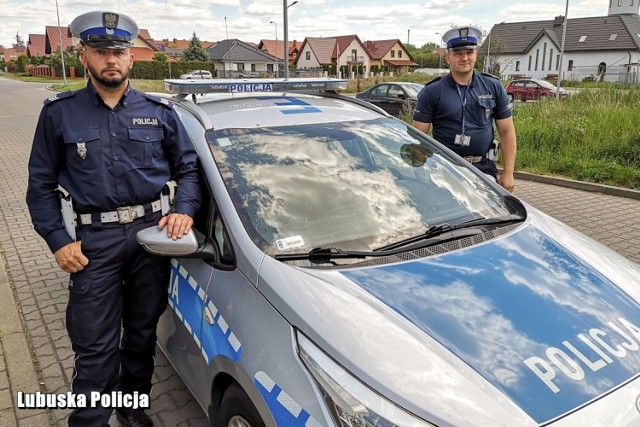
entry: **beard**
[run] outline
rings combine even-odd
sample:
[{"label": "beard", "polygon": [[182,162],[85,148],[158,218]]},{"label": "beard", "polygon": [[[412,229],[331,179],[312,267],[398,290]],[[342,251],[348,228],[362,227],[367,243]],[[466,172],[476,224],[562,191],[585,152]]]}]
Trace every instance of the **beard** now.
[{"label": "beard", "polygon": [[113,77],[109,77],[105,78],[93,67],[89,64],[87,64],[87,69],[89,70],[92,81],[97,83],[104,87],[111,88],[115,89],[120,87],[128,80],[129,68],[124,71],[120,70],[121,72],[120,74]]}]

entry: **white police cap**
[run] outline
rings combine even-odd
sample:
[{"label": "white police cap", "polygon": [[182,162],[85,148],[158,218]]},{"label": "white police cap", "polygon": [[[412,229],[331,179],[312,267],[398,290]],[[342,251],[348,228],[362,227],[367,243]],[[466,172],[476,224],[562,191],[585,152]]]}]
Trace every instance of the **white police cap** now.
[{"label": "white police cap", "polygon": [[477,46],[482,36],[482,32],[478,27],[468,25],[470,26],[462,26],[453,28],[444,33],[443,40],[446,44],[448,49],[465,48],[473,48]]},{"label": "white police cap", "polygon": [[139,35],[139,30],[138,26],[133,19],[125,15],[112,12],[102,11],[92,11],[80,15],[73,20],[69,26],[71,32],[74,37],[80,38],[82,44],[93,47],[100,48],[123,49],[133,46],[132,40]]}]

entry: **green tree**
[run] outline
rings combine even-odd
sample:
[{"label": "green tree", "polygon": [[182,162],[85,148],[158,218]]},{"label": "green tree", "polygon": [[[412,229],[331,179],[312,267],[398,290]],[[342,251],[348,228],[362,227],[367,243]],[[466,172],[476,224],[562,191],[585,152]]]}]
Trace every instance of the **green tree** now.
[{"label": "green tree", "polygon": [[21,73],[25,72],[25,67],[29,62],[27,55],[23,54],[17,58],[17,70],[20,74]]},{"label": "green tree", "polygon": [[25,47],[25,43],[23,38],[20,36],[18,32],[17,32],[15,37],[16,43],[14,44],[14,48],[19,48],[17,49],[23,48]]},{"label": "green tree", "polygon": [[156,53],[155,53],[152,59],[153,61],[160,62],[167,62],[168,58],[168,56],[163,52],[158,52]]},{"label": "green tree", "polygon": [[196,35],[194,30],[193,36],[190,40],[189,45],[183,52],[182,57],[183,60],[188,62],[199,61],[209,61],[209,56],[207,52],[203,47],[200,41]]}]

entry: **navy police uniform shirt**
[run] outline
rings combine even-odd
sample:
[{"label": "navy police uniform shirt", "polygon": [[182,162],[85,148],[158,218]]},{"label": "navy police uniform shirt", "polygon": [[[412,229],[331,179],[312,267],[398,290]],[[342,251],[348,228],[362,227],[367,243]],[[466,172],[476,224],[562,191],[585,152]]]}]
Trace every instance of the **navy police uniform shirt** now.
[{"label": "navy police uniform shirt", "polygon": [[35,229],[44,238],[52,252],[72,242],[62,223],[59,198],[55,191],[59,184],[72,196],[76,213],[110,212],[119,207],[145,204],[158,200],[164,184],[174,178],[178,184],[175,200],[175,211],[193,217],[199,205],[200,196],[196,153],[184,128],[171,104],[159,98],[144,94],[129,87],[116,107],[112,109],[104,103],[89,81],[86,88],[53,96],[46,101],[39,118],[29,162],[29,180],[27,192],[27,202]]},{"label": "navy police uniform shirt", "polygon": [[[493,121],[510,117],[512,113],[506,92],[497,78],[491,75],[474,71],[472,79],[468,87],[458,85],[450,74],[433,80],[424,87],[419,94],[413,117],[417,121],[432,124],[432,133],[434,138],[462,156],[484,156],[489,150],[494,138]],[[471,137],[469,146],[454,145],[455,136],[462,133],[463,109],[464,104],[465,135]]]}]

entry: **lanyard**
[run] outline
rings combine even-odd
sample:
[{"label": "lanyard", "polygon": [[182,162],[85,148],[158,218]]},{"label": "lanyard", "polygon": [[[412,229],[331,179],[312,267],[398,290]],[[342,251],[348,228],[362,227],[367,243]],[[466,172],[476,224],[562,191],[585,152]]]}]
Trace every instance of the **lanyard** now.
[{"label": "lanyard", "polygon": [[468,85],[464,87],[464,95],[463,95],[459,84],[455,84],[462,104],[462,124],[461,135],[465,134],[466,109],[467,98],[468,92]]}]

